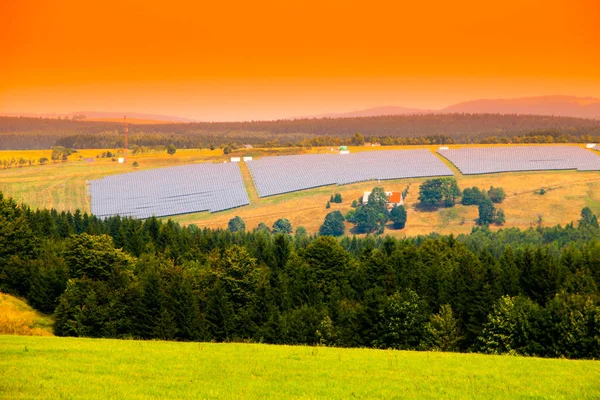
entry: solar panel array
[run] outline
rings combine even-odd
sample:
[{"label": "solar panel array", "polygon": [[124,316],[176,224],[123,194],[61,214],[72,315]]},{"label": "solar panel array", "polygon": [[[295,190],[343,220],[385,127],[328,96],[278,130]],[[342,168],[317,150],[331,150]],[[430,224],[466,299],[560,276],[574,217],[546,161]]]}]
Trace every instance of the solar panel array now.
[{"label": "solar panel array", "polygon": [[593,171],[600,170],[600,157],[595,153],[576,146],[516,146],[512,147],[498,147],[462,148],[437,151],[451,162],[464,174],[481,174],[505,172],[549,170],[566,170],[575,169],[581,171]]},{"label": "solar panel array", "polygon": [[428,150],[405,150],[403,151],[377,151],[356,153],[344,155],[336,154],[324,154],[266,157],[258,160],[248,161],[247,164],[260,197],[264,197],[323,186],[336,184],[340,185],[372,180],[383,180],[422,177],[449,176],[453,175],[452,171],[439,159]]},{"label": "solar panel array", "polygon": [[204,211],[215,212],[250,204],[238,164],[232,163],[214,164],[207,163],[156,169],[110,176],[90,182],[91,206],[93,215],[104,217],[116,215],[141,218],[165,216]]}]

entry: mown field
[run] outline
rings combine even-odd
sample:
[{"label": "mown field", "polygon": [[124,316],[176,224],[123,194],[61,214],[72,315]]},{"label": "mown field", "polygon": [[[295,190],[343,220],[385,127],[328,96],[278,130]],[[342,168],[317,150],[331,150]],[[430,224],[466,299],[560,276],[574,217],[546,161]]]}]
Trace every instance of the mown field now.
[{"label": "mown field", "polygon": [[[251,204],[245,207],[212,214],[204,212],[171,217],[178,222],[223,229],[232,217],[240,215],[250,230],[262,222],[270,226],[279,218],[288,218],[294,227],[303,226],[311,233],[317,232],[326,214],[332,210],[350,211],[352,200],[362,197],[363,192],[379,185],[388,190],[401,191],[411,185],[407,199],[408,221],[405,230],[386,229],[388,234],[400,237],[437,232],[443,234],[468,233],[474,227],[478,212],[475,206],[466,207],[459,205],[453,208],[434,211],[421,211],[416,208],[419,185],[424,179],[408,179],[365,183],[343,186],[330,186],[259,199],[246,164],[241,165]],[[179,150],[172,156],[165,153],[132,156],[128,165],[121,165],[108,159],[95,158],[103,150],[83,150],[65,163],[0,170],[0,191],[34,207],[54,208],[73,211],[78,208],[90,212],[90,201],[86,191],[86,181],[106,176],[135,170],[130,164],[137,160],[140,169],[154,168],[198,162],[221,162],[229,159],[221,150],[204,150]],[[453,170],[461,188],[476,186],[486,189],[493,185],[503,187],[508,197],[500,207],[506,212],[506,227],[527,228],[541,223],[544,227],[579,220],[581,208],[589,206],[595,214],[600,213],[600,172],[555,171],[495,174],[476,176],[464,176],[442,158]],[[305,153],[329,153],[333,148],[284,148],[280,149],[256,149],[238,150],[231,155],[239,156],[247,155],[255,157]],[[0,151],[0,159],[49,157],[51,151]],[[416,146],[396,146],[392,147],[352,147],[351,152],[424,148]],[[343,204],[332,204],[330,210],[324,207],[333,193],[341,193],[344,200]],[[534,194],[541,188],[546,188],[546,195]],[[439,146],[423,146],[434,152]],[[93,162],[86,162],[84,158],[94,158]]]},{"label": "mown field", "polygon": [[173,342],[13,336],[0,336],[0,397],[4,399],[95,399],[102,398],[145,399],[186,398],[229,399],[275,398],[280,399],[353,399],[461,399],[466,398],[489,399],[576,399],[600,398],[600,363],[596,361],[580,361],[484,355],[402,351],[248,344],[181,343]]}]

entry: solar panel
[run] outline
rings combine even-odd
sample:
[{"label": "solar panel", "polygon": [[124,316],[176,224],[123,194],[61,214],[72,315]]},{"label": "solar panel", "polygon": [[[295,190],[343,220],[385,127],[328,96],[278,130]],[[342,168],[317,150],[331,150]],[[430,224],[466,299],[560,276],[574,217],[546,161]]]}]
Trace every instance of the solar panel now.
[{"label": "solar panel", "polygon": [[250,204],[238,164],[214,164],[206,163],[149,170],[110,176],[90,182],[90,189],[92,213],[100,217],[116,215],[144,218],[152,216],[165,216],[204,211],[215,212]]},{"label": "solar panel", "polygon": [[512,147],[496,147],[462,148],[437,151],[451,162],[464,174],[482,174],[504,172],[551,170],[566,170],[595,171],[600,170],[600,158],[597,154],[582,148],[574,146],[516,146]]},{"label": "solar panel", "polygon": [[452,171],[439,159],[428,150],[419,150],[383,151],[363,152],[344,155],[334,154],[321,154],[269,157],[251,161],[247,164],[260,197],[264,197],[334,184],[342,185],[365,181],[423,177],[448,176],[453,175]]}]

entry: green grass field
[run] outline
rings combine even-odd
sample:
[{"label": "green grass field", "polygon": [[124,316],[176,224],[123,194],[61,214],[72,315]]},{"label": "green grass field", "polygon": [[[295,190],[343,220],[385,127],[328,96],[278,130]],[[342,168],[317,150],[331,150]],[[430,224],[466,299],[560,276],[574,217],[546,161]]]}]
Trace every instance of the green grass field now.
[{"label": "green grass field", "polygon": [[265,398],[288,399],[395,399],[459,399],[466,398],[489,399],[509,398],[526,399],[600,399],[600,361],[555,360],[505,356],[359,349],[338,349],[322,347],[301,347],[248,344],[187,343],[14,336],[0,336],[0,399],[175,399],[188,398],[211,399]]},{"label": "green grass field", "polygon": [[[377,182],[368,182],[342,186],[329,186],[259,199],[246,164],[240,164],[251,205],[213,214],[206,212],[189,214],[172,217],[177,222],[213,228],[226,228],[229,220],[238,214],[243,218],[248,229],[254,229],[261,221],[270,226],[279,218],[288,218],[294,227],[303,226],[311,233],[317,232],[327,213],[336,210],[347,212],[352,201],[377,185],[384,186],[386,190],[403,191],[407,185],[412,185],[407,200],[408,221],[404,230],[387,229],[386,234],[399,237],[426,234],[434,231],[443,234],[469,233],[474,226],[479,211],[474,206],[423,212],[416,208],[419,184],[425,179],[406,179]],[[120,165],[108,159],[94,159],[102,150],[85,150],[65,163],[0,170],[0,191],[33,207],[43,207],[74,211],[78,208],[90,212],[90,199],[86,192],[86,181],[109,175],[134,171],[131,162],[138,161],[140,169],[154,168],[200,162],[222,162],[229,159],[221,150],[178,150],[174,157],[165,153],[130,156],[130,164]],[[453,170],[461,188],[476,186],[487,189],[491,186],[500,186],[506,190],[507,198],[501,206],[506,214],[506,227],[526,228],[537,225],[540,216],[545,227],[579,220],[581,208],[589,206],[595,214],[600,214],[600,172],[553,171],[508,173],[464,176],[445,159],[440,158]],[[309,150],[296,148],[238,150],[230,155],[259,157],[297,153],[331,153],[331,148],[314,148]],[[0,151],[0,160],[21,157],[37,159],[50,156],[50,151]],[[438,146],[393,146],[389,147],[352,147],[351,152],[425,148],[435,152]],[[326,209],[325,205],[330,196],[338,191],[345,201],[341,204],[332,204],[332,209]],[[543,186],[547,191],[543,197],[533,193]],[[86,162],[78,156],[94,158],[93,163]],[[348,231],[353,225],[347,224]]]}]

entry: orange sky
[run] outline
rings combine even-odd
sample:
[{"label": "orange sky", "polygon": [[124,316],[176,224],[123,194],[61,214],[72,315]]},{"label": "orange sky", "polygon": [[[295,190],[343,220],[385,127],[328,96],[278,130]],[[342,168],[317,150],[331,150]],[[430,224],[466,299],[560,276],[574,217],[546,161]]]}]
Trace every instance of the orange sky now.
[{"label": "orange sky", "polygon": [[414,2],[392,1],[269,1],[239,2],[108,0],[93,2],[67,0],[0,0],[0,112],[69,112],[82,110],[148,112],[210,120],[264,119],[353,110],[382,105],[434,108],[469,99],[558,94],[600,97],[600,2],[593,0],[535,0]]}]

